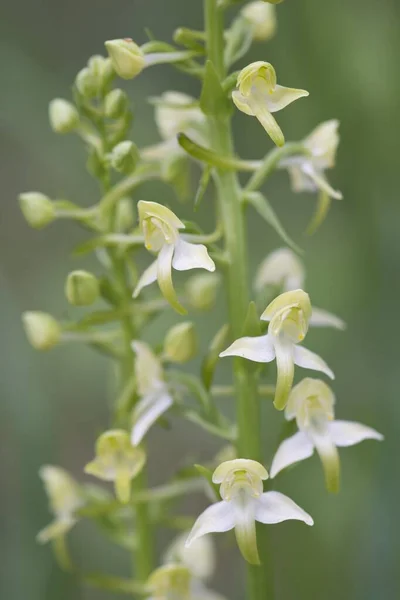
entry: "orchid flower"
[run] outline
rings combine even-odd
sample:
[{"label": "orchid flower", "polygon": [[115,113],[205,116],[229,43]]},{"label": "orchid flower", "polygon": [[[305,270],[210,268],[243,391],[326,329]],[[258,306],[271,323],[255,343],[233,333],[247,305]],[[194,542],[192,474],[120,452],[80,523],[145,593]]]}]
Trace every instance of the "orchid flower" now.
[{"label": "orchid flower", "polygon": [[[267,286],[271,286],[276,287],[283,291],[291,291],[299,288],[303,288],[305,281],[305,270],[303,264],[295,253],[288,248],[280,248],[269,254],[261,263],[257,271],[255,279],[255,289],[259,292]],[[320,327],[333,327],[340,330],[344,330],[347,326],[342,319],[331,313],[323,309],[312,306],[312,312],[309,322],[309,326]]]},{"label": "orchid flower", "polygon": [[244,558],[252,564],[259,564],[256,536],[256,521],[266,524],[273,524],[292,519],[302,521],[309,525],[313,525],[313,519],[287,496],[275,491],[263,493],[263,481],[269,477],[265,468],[258,462],[246,459],[237,459],[220,464],[213,474],[213,482],[220,485],[220,492],[222,501],[209,506],[197,519],[186,542],[187,547],[206,534],[224,532],[234,529],[239,548]]},{"label": "orchid flower", "polygon": [[180,234],[180,230],[186,227],[171,210],[155,202],[139,201],[138,206],[140,225],[144,235],[146,248],[158,254],[156,260],[145,270],[138,283],[133,295],[137,297],[142,289],[157,280],[161,291],[164,296],[177,312],[183,314],[187,312],[179,302],[172,281],[172,268],[181,271],[199,268],[203,268],[211,272],[215,270],[215,264],[208,254],[206,247],[201,244],[195,244],[185,241]]},{"label": "orchid flower", "polygon": [[261,316],[262,320],[269,321],[268,334],[256,337],[244,337],[234,341],[232,345],[220,354],[221,357],[230,356],[238,356],[258,363],[268,363],[276,359],[277,365],[277,380],[274,403],[275,407],[279,410],[284,410],[293,381],[295,364],[303,368],[321,371],[333,379],[334,374],[325,362],[316,354],[298,345],[306,335],[312,310],[309,295],[302,290],[298,289],[281,294],[271,302]]},{"label": "orchid flower", "polygon": [[168,390],[164,377],[163,369],[160,361],[154,354],[149,346],[143,342],[139,341],[132,341],[132,347],[136,355],[135,366],[135,374],[139,399],[133,410],[133,423],[131,435],[131,442],[135,447],[140,443],[150,428],[164,412],[168,410],[173,403],[173,400]]},{"label": "orchid flower", "polygon": [[39,542],[44,543],[62,536],[70,530],[77,523],[76,511],[83,506],[84,502],[83,494],[79,485],[64,469],[54,466],[46,465],[40,468],[39,474],[44,483],[45,490],[49,498],[50,508],[55,517],[54,521],[49,525],[40,531],[37,537]]},{"label": "orchid flower", "polygon": [[248,115],[256,117],[272,140],[278,146],[283,146],[285,142],[284,136],[272,113],[279,111],[298,99],[310,95],[306,90],[289,88],[277,85],[276,71],[270,63],[261,61],[257,61],[247,66],[239,73],[237,81],[237,90],[232,93],[232,99],[238,109]]},{"label": "orchid flower", "polygon": [[131,480],[139,474],[145,464],[146,456],[144,450],[138,447],[133,447],[130,442],[129,434],[123,430],[110,430],[103,433],[98,439],[96,445],[96,458],[85,466],[85,472],[105,481],[114,481],[116,495],[119,501],[123,503],[129,503],[131,492]]},{"label": "orchid flower", "polygon": [[224,600],[223,597],[207,589],[204,585],[199,582],[194,580],[190,571],[185,565],[178,563],[172,563],[160,567],[151,574],[147,582],[147,587],[150,594],[147,600]]},{"label": "orchid flower", "polygon": [[329,491],[337,492],[339,488],[340,465],[337,447],[344,447],[353,445],[367,439],[383,440],[383,436],[373,429],[359,423],[346,421],[334,420],[334,411],[335,397],[329,386],[319,379],[305,378],[292,389],[284,415],[288,421],[296,418],[299,432],[283,441],[276,452],[271,468],[271,477],[275,477],[278,473],[288,466],[311,456],[316,448],[322,462],[325,473],[326,484]]}]

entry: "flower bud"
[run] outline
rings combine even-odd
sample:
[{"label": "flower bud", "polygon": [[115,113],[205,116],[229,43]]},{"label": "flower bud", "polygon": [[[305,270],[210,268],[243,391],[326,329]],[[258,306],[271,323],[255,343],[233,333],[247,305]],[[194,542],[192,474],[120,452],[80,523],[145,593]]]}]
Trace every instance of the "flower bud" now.
[{"label": "flower bud", "polygon": [[132,200],[128,197],[123,197],[118,203],[116,210],[116,216],[115,220],[116,230],[120,232],[124,232],[132,228],[136,220],[135,213],[133,207]]},{"label": "flower bud", "polygon": [[98,92],[98,86],[96,78],[88,67],[84,67],[76,76],[75,83],[76,87],[81,95],[86,98],[92,98],[96,96]]},{"label": "flower bud", "polygon": [[119,76],[124,79],[131,79],[137,76],[142,71],[145,66],[145,59],[143,54],[138,45],[134,43],[131,38],[106,41],[105,45],[110,57],[114,69]]},{"label": "flower bud", "polygon": [[125,174],[129,174],[134,170],[139,158],[139,153],[137,147],[132,141],[128,140],[121,142],[114,147],[110,155],[110,162],[112,167],[117,171]]},{"label": "flower bud", "polygon": [[67,278],[65,286],[65,293],[69,303],[76,306],[85,306],[93,304],[99,296],[99,283],[96,277],[89,272],[82,270],[77,270],[70,273]]},{"label": "flower bud", "polygon": [[29,342],[35,349],[42,350],[47,350],[55,346],[59,343],[61,336],[61,328],[58,322],[49,314],[37,311],[31,311],[23,313],[22,318],[25,331]]},{"label": "flower bud", "polygon": [[243,8],[242,14],[247,21],[251,24],[253,39],[257,41],[267,41],[274,35],[277,25],[275,7],[271,4],[267,4],[261,0],[257,0],[250,3]]},{"label": "flower bud", "polygon": [[110,92],[109,92],[105,98],[104,105],[104,110],[106,118],[120,118],[125,112],[127,108],[128,104],[128,99],[126,94],[123,90],[119,89],[114,89]]},{"label": "flower bud", "polygon": [[99,55],[93,55],[89,60],[87,65],[93,79],[96,83],[97,88],[99,92],[111,81],[114,75],[114,72],[110,58]]},{"label": "flower bud", "polygon": [[44,227],[55,219],[55,210],[54,205],[50,199],[45,195],[39,192],[27,192],[19,195],[19,204],[24,217],[29,225],[35,229],[39,229]]},{"label": "flower bud", "polygon": [[214,305],[216,301],[217,291],[220,281],[218,274],[212,274],[204,273],[206,274],[193,275],[186,283],[185,289],[188,300],[191,306],[197,310],[204,311],[210,310]]},{"label": "flower bud", "polygon": [[189,322],[184,322],[173,326],[167,333],[164,343],[164,351],[166,359],[172,362],[180,363],[184,363],[192,359],[197,354],[197,335],[193,323]]},{"label": "flower bud", "polygon": [[75,130],[79,124],[79,115],[73,104],[61,98],[56,98],[51,101],[49,105],[49,116],[50,124],[54,132],[63,134],[71,132]]}]

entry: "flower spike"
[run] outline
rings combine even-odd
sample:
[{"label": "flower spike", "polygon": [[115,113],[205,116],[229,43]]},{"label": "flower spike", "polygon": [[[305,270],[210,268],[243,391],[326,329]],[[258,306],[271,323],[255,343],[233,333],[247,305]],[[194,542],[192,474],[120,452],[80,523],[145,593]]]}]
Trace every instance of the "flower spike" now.
[{"label": "flower spike", "polygon": [[284,108],[296,100],[310,94],[305,90],[289,88],[278,85],[275,70],[271,64],[263,61],[257,61],[244,68],[239,74],[237,81],[237,90],[232,93],[232,99],[238,109],[246,114],[256,117],[272,140],[278,146],[283,146],[285,142],[284,136],[278,124],[272,114]]},{"label": "flower spike", "polygon": [[138,206],[140,223],[145,239],[145,245],[148,250],[158,253],[156,261],[144,272],[137,285],[133,295],[137,297],[142,289],[157,280],[161,291],[164,296],[175,310],[183,315],[187,312],[178,299],[172,281],[172,268],[182,271],[198,268],[202,268],[212,272],[215,268],[215,264],[208,254],[206,247],[201,244],[193,244],[185,241],[180,234],[180,230],[186,227],[171,210],[155,202],[139,201]]},{"label": "flower spike", "polygon": [[206,534],[214,532],[224,532],[234,529],[239,548],[244,558],[252,564],[260,564],[257,547],[255,523],[273,524],[292,519],[302,521],[309,525],[313,525],[313,519],[288,497],[278,492],[269,492],[263,493],[263,481],[269,477],[265,468],[258,462],[247,459],[237,459],[221,463],[213,473],[213,482],[219,484],[222,501],[210,506],[198,517],[186,542],[187,547]]},{"label": "flower spike", "polygon": [[271,477],[275,477],[278,473],[288,466],[311,456],[316,448],[324,468],[327,490],[333,492],[337,492],[339,488],[340,465],[337,447],[354,445],[366,439],[383,440],[383,436],[373,429],[358,423],[334,420],[334,411],[335,397],[330,388],[321,380],[309,378],[305,378],[291,390],[285,413],[286,420],[296,419],[299,432],[283,441],[276,452],[271,468]]},{"label": "flower spike", "polygon": [[280,295],[272,301],[261,316],[262,320],[269,321],[268,333],[264,336],[239,338],[228,348],[220,354],[221,357],[230,356],[238,356],[255,362],[268,363],[276,359],[278,375],[274,401],[275,407],[279,410],[284,410],[292,386],[294,375],[294,365],[323,372],[333,379],[334,374],[322,358],[298,344],[302,341],[306,335],[312,311],[309,296],[301,288]]}]

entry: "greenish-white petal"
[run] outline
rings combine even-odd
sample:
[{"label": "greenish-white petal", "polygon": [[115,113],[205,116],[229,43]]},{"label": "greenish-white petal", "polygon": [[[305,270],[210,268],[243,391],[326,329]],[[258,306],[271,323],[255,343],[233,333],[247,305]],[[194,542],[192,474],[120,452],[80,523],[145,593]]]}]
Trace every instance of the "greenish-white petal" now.
[{"label": "greenish-white petal", "polygon": [[345,330],[346,326],[345,322],[339,317],[323,309],[318,308],[314,306],[312,308],[312,314],[309,323],[311,326],[318,327],[332,327],[341,330]]},{"label": "greenish-white petal", "polygon": [[38,533],[36,538],[39,543],[46,543],[59,537],[65,534],[76,524],[77,520],[72,517],[64,517],[66,518],[57,519],[52,522]]},{"label": "greenish-white petal", "polygon": [[294,354],[294,361],[297,366],[308,369],[322,372],[332,379],[336,378],[335,377],[333,372],[326,363],[320,356],[301,346],[295,346],[293,356]]},{"label": "greenish-white petal", "polygon": [[267,107],[270,112],[276,112],[284,108],[301,97],[305,97],[309,96],[309,92],[305,90],[299,89],[290,88],[278,85],[276,85],[274,90],[272,93],[265,97]]},{"label": "greenish-white petal", "polygon": [[289,520],[300,520],[310,526],[314,524],[312,517],[307,513],[288,497],[276,491],[270,491],[262,494],[260,498],[256,500],[256,511],[255,516],[257,521],[266,524],[274,524]]},{"label": "greenish-white petal", "polygon": [[279,410],[283,410],[285,408],[293,382],[294,374],[294,360],[293,356],[295,347],[291,342],[284,339],[276,338],[274,340],[274,344],[277,366],[277,379],[274,402],[274,406]]},{"label": "greenish-white petal", "polygon": [[157,280],[157,259],[146,269],[140,278],[133,293],[133,297],[136,298],[139,294],[143,288],[153,283]]},{"label": "greenish-white petal", "polygon": [[322,427],[319,423],[317,426],[310,427],[308,431],[321,460],[324,469],[326,486],[327,490],[336,494],[339,490],[340,482],[340,461],[338,452],[335,444],[331,436],[327,422]]},{"label": "greenish-white petal", "polygon": [[255,116],[275,144],[280,147],[284,145],[285,139],[282,131],[269,109],[265,97],[257,94],[249,97],[249,104]]},{"label": "greenish-white petal", "polygon": [[243,95],[238,91],[233,91],[232,94],[232,99],[237,108],[242,112],[250,116],[254,116],[254,113],[248,102],[248,98]]},{"label": "greenish-white petal", "polygon": [[277,474],[288,466],[311,457],[314,451],[314,447],[312,442],[305,432],[297,432],[296,434],[284,440],[280,445],[273,459],[270,471],[270,477],[274,478]]},{"label": "greenish-white petal", "polygon": [[172,263],[173,268],[179,271],[183,271],[200,268],[207,270],[211,272],[215,271],[215,264],[209,255],[206,246],[199,244],[190,243],[185,241],[180,237],[176,243]]},{"label": "greenish-white petal", "polygon": [[359,423],[346,421],[336,420],[329,423],[328,426],[329,432],[335,445],[341,447],[345,447],[354,445],[368,439],[372,439],[382,441],[385,437],[374,429]]},{"label": "greenish-white petal", "polygon": [[173,244],[165,244],[161,249],[158,255],[157,264],[157,278],[160,289],[163,295],[177,312],[181,314],[187,314],[185,308],[180,304],[173,285],[172,278],[172,261],[175,248]]},{"label": "greenish-white petal", "polygon": [[131,491],[131,478],[132,478],[130,470],[126,468],[121,467],[116,469],[115,482],[115,490],[116,496],[121,503],[128,503],[130,499]]},{"label": "greenish-white petal", "polygon": [[334,190],[325,177],[322,172],[317,171],[314,167],[311,161],[305,161],[302,166],[302,170],[314,183],[316,187],[322,191],[327,192],[328,196],[334,199],[340,200],[344,197],[340,191]]},{"label": "greenish-white petal", "polygon": [[272,361],[275,357],[275,352],[271,336],[267,335],[254,337],[246,337],[240,338],[234,342],[224,351],[220,353],[220,357],[232,356],[236,356],[260,363],[267,363]]},{"label": "greenish-white petal", "polygon": [[257,545],[256,533],[255,510],[256,503],[251,496],[244,495],[240,500],[240,502],[235,501],[236,514],[235,525],[235,533],[238,546],[244,559],[248,562],[256,565],[260,564],[260,562]]},{"label": "greenish-white petal", "polygon": [[221,501],[210,506],[198,517],[186,541],[185,546],[188,547],[196,540],[202,536],[211,533],[217,533],[229,531],[235,527],[235,511],[232,503]]},{"label": "greenish-white petal", "polygon": [[131,435],[131,439],[132,445],[137,446],[142,440],[150,428],[158,419],[162,415],[169,409],[173,402],[172,398],[166,391],[161,388],[160,391],[155,391],[140,399],[136,405],[133,412],[133,425]]}]

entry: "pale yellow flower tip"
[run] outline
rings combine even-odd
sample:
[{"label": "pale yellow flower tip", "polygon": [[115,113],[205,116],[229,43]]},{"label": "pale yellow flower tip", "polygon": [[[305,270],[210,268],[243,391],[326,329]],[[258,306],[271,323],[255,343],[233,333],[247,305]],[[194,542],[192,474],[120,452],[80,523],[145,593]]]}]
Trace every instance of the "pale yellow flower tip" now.
[{"label": "pale yellow flower tip", "polygon": [[120,77],[124,79],[131,79],[137,76],[145,68],[145,59],[143,53],[138,45],[129,38],[117,39],[105,42],[105,46],[112,62],[113,68]]}]

